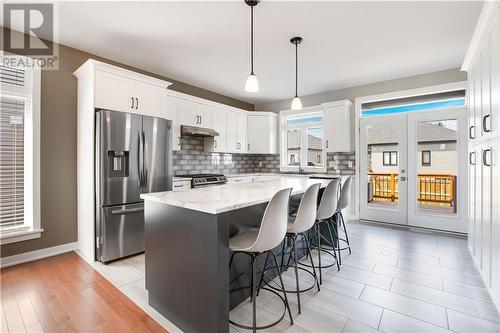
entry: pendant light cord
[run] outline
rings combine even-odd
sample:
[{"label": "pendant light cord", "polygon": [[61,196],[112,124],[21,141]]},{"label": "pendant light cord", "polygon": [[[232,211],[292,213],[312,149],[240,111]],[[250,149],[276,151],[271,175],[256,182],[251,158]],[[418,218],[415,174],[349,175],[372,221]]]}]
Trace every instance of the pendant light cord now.
[{"label": "pendant light cord", "polygon": [[254,38],[253,35],[254,34],[253,29],[254,31],[253,24],[253,20],[254,22],[253,15],[253,6],[251,6],[251,75],[254,75],[254,69],[253,65],[254,61],[253,56],[254,58],[254,48],[253,43],[254,45],[253,38]]},{"label": "pendant light cord", "polygon": [[298,97],[297,90],[298,92],[298,43],[295,43],[296,49],[296,58],[295,75],[296,80],[295,89],[295,93],[296,91],[295,97]]}]

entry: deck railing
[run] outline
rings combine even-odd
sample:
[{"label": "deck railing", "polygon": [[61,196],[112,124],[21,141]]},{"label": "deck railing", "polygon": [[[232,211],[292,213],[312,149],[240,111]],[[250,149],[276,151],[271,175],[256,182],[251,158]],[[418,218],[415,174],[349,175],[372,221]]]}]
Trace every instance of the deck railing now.
[{"label": "deck railing", "polygon": [[[447,174],[419,174],[417,177],[417,200],[422,204],[451,207],[456,212],[456,176]],[[394,173],[369,173],[369,193],[371,201],[390,202],[395,202],[399,200],[399,192],[398,188],[399,182],[399,175]]]}]

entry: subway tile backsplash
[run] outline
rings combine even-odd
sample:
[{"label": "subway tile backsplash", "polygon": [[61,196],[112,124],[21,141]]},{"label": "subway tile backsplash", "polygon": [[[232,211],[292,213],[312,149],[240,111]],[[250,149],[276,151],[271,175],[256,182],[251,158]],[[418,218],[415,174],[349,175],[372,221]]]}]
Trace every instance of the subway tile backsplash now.
[{"label": "subway tile backsplash", "polygon": [[204,152],[203,138],[189,137],[183,137],[181,140],[181,151],[173,151],[173,166],[174,176],[207,173],[216,173],[225,174],[244,173],[267,172],[272,173],[279,172],[279,155],[243,154],[219,153]]},{"label": "subway tile backsplash", "polygon": [[[223,174],[246,173],[279,173],[279,155],[261,154],[242,154],[218,153],[204,152],[203,138],[191,137],[183,137],[181,140],[181,151],[173,151],[173,170],[175,176],[205,173],[218,173]],[[327,156],[328,173],[347,175],[354,174],[354,153],[328,153]]]}]

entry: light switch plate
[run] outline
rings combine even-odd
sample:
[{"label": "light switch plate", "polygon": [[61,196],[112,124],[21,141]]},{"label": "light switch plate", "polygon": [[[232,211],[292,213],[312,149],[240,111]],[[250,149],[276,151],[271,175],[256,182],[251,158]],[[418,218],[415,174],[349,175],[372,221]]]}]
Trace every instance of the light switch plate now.
[{"label": "light switch plate", "polygon": [[335,167],[335,162],[333,161],[329,161],[328,166],[331,168]]}]

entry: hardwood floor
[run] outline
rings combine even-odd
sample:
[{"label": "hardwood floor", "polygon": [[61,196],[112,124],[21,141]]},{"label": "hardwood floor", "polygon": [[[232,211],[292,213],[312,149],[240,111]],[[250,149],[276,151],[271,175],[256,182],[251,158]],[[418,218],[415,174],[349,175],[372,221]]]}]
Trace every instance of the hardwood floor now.
[{"label": "hardwood floor", "polygon": [[129,332],[166,332],[166,330],[74,252],[64,254],[7,268],[1,270],[0,276],[1,288],[1,332]]}]

